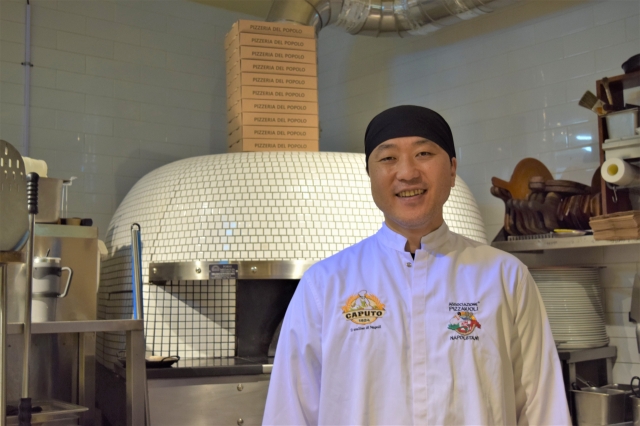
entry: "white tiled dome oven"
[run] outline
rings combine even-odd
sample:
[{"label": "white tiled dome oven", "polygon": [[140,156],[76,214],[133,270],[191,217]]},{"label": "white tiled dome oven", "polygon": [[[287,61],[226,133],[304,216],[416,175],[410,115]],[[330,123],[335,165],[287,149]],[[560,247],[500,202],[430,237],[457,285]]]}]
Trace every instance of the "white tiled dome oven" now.
[{"label": "white tiled dome oven", "polygon": [[[240,355],[265,351],[301,274],[309,265],[375,233],[384,219],[371,198],[369,178],[365,170],[365,154],[322,152],[257,152],[220,154],[185,159],[162,167],[144,176],[131,190],[117,210],[107,232],[108,257],[102,265],[99,299],[99,318],[130,318],[132,314],[130,228],[135,221],[141,225],[145,324],[147,352],[165,356],[181,356],[180,366],[205,365]],[[459,177],[444,210],[445,220],[452,230],[478,241],[486,242],[483,222],[473,197],[465,183]],[[112,367],[124,345],[124,336],[106,333],[98,336],[97,357],[105,366]],[[209,266],[220,263],[239,264],[238,279],[209,279]],[[149,282],[149,264],[155,265],[158,277],[170,269],[175,273]],[[263,325],[250,330],[252,324]]]}]

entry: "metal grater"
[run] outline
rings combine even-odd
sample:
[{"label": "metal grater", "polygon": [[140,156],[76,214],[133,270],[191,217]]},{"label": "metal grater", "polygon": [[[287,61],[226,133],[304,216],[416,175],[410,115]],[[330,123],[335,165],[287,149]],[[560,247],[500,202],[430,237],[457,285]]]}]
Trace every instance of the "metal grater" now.
[{"label": "metal grater", "polygon": [[20,153],[8,142],[0,139],[0,251],[17,251],[26,243],[28,235],[28,219],[26,185],[26,178],[23,159]]}]

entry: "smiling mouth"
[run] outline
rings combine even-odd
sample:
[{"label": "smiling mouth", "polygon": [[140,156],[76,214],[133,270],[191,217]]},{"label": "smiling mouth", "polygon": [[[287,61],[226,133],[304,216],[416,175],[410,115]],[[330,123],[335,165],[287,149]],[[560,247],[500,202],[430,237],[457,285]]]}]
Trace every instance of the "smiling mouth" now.
[{"label": "smiling mouth", "polygon": [[402,198],[404,198],[413,197],[425,193],[426,191],[422,189],[415,189],[417,190],[413,190],[403,191],[395,195]]}]

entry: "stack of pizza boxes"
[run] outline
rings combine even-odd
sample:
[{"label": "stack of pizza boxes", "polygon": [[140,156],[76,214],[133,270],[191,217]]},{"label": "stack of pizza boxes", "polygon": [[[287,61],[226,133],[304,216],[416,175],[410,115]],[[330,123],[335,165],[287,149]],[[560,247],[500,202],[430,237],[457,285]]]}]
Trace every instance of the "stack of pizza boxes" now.
[{"label": "stack of pizza boxes", "polygon": [[319,151],[318,95],[317,88],[317,58],[315,29],[309,26],[244,20],[240,20],[233,25],[225,40],[227,70],[228,152],[255,151]]}]

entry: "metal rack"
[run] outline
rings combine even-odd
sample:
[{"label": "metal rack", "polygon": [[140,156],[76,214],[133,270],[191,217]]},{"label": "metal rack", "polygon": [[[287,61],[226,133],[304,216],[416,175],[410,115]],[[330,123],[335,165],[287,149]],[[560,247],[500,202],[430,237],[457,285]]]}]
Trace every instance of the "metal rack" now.
[{"label": "metal rack", "polygon": [[[81,424],[86,425],[93,425],[95,414],[95,332],[105,332],[122,331],[126,332],[127,347],[126,352],[126,374],[127,426],[137,426],[145,424],[144,382],[146,371],[145,367],[143,331],[144,326],[142,320],[95,320],[91,321],[65,321],[33,323],[31,333],[35,335],[40,334],[55,334],[74,333],[79,335],[79,356],[77,370],[79,387],[78,396],[78,405],[54,401],[46,401],[42,404],[44,411],[33,415],[33,422],[59,420],[66,417],[70,414],[84,412]],[[24,333],[24,323],[9,323],[6,327],[6,335],[19,335]],[[14,424],[14,416],[0,419],[2,424]]]}]

